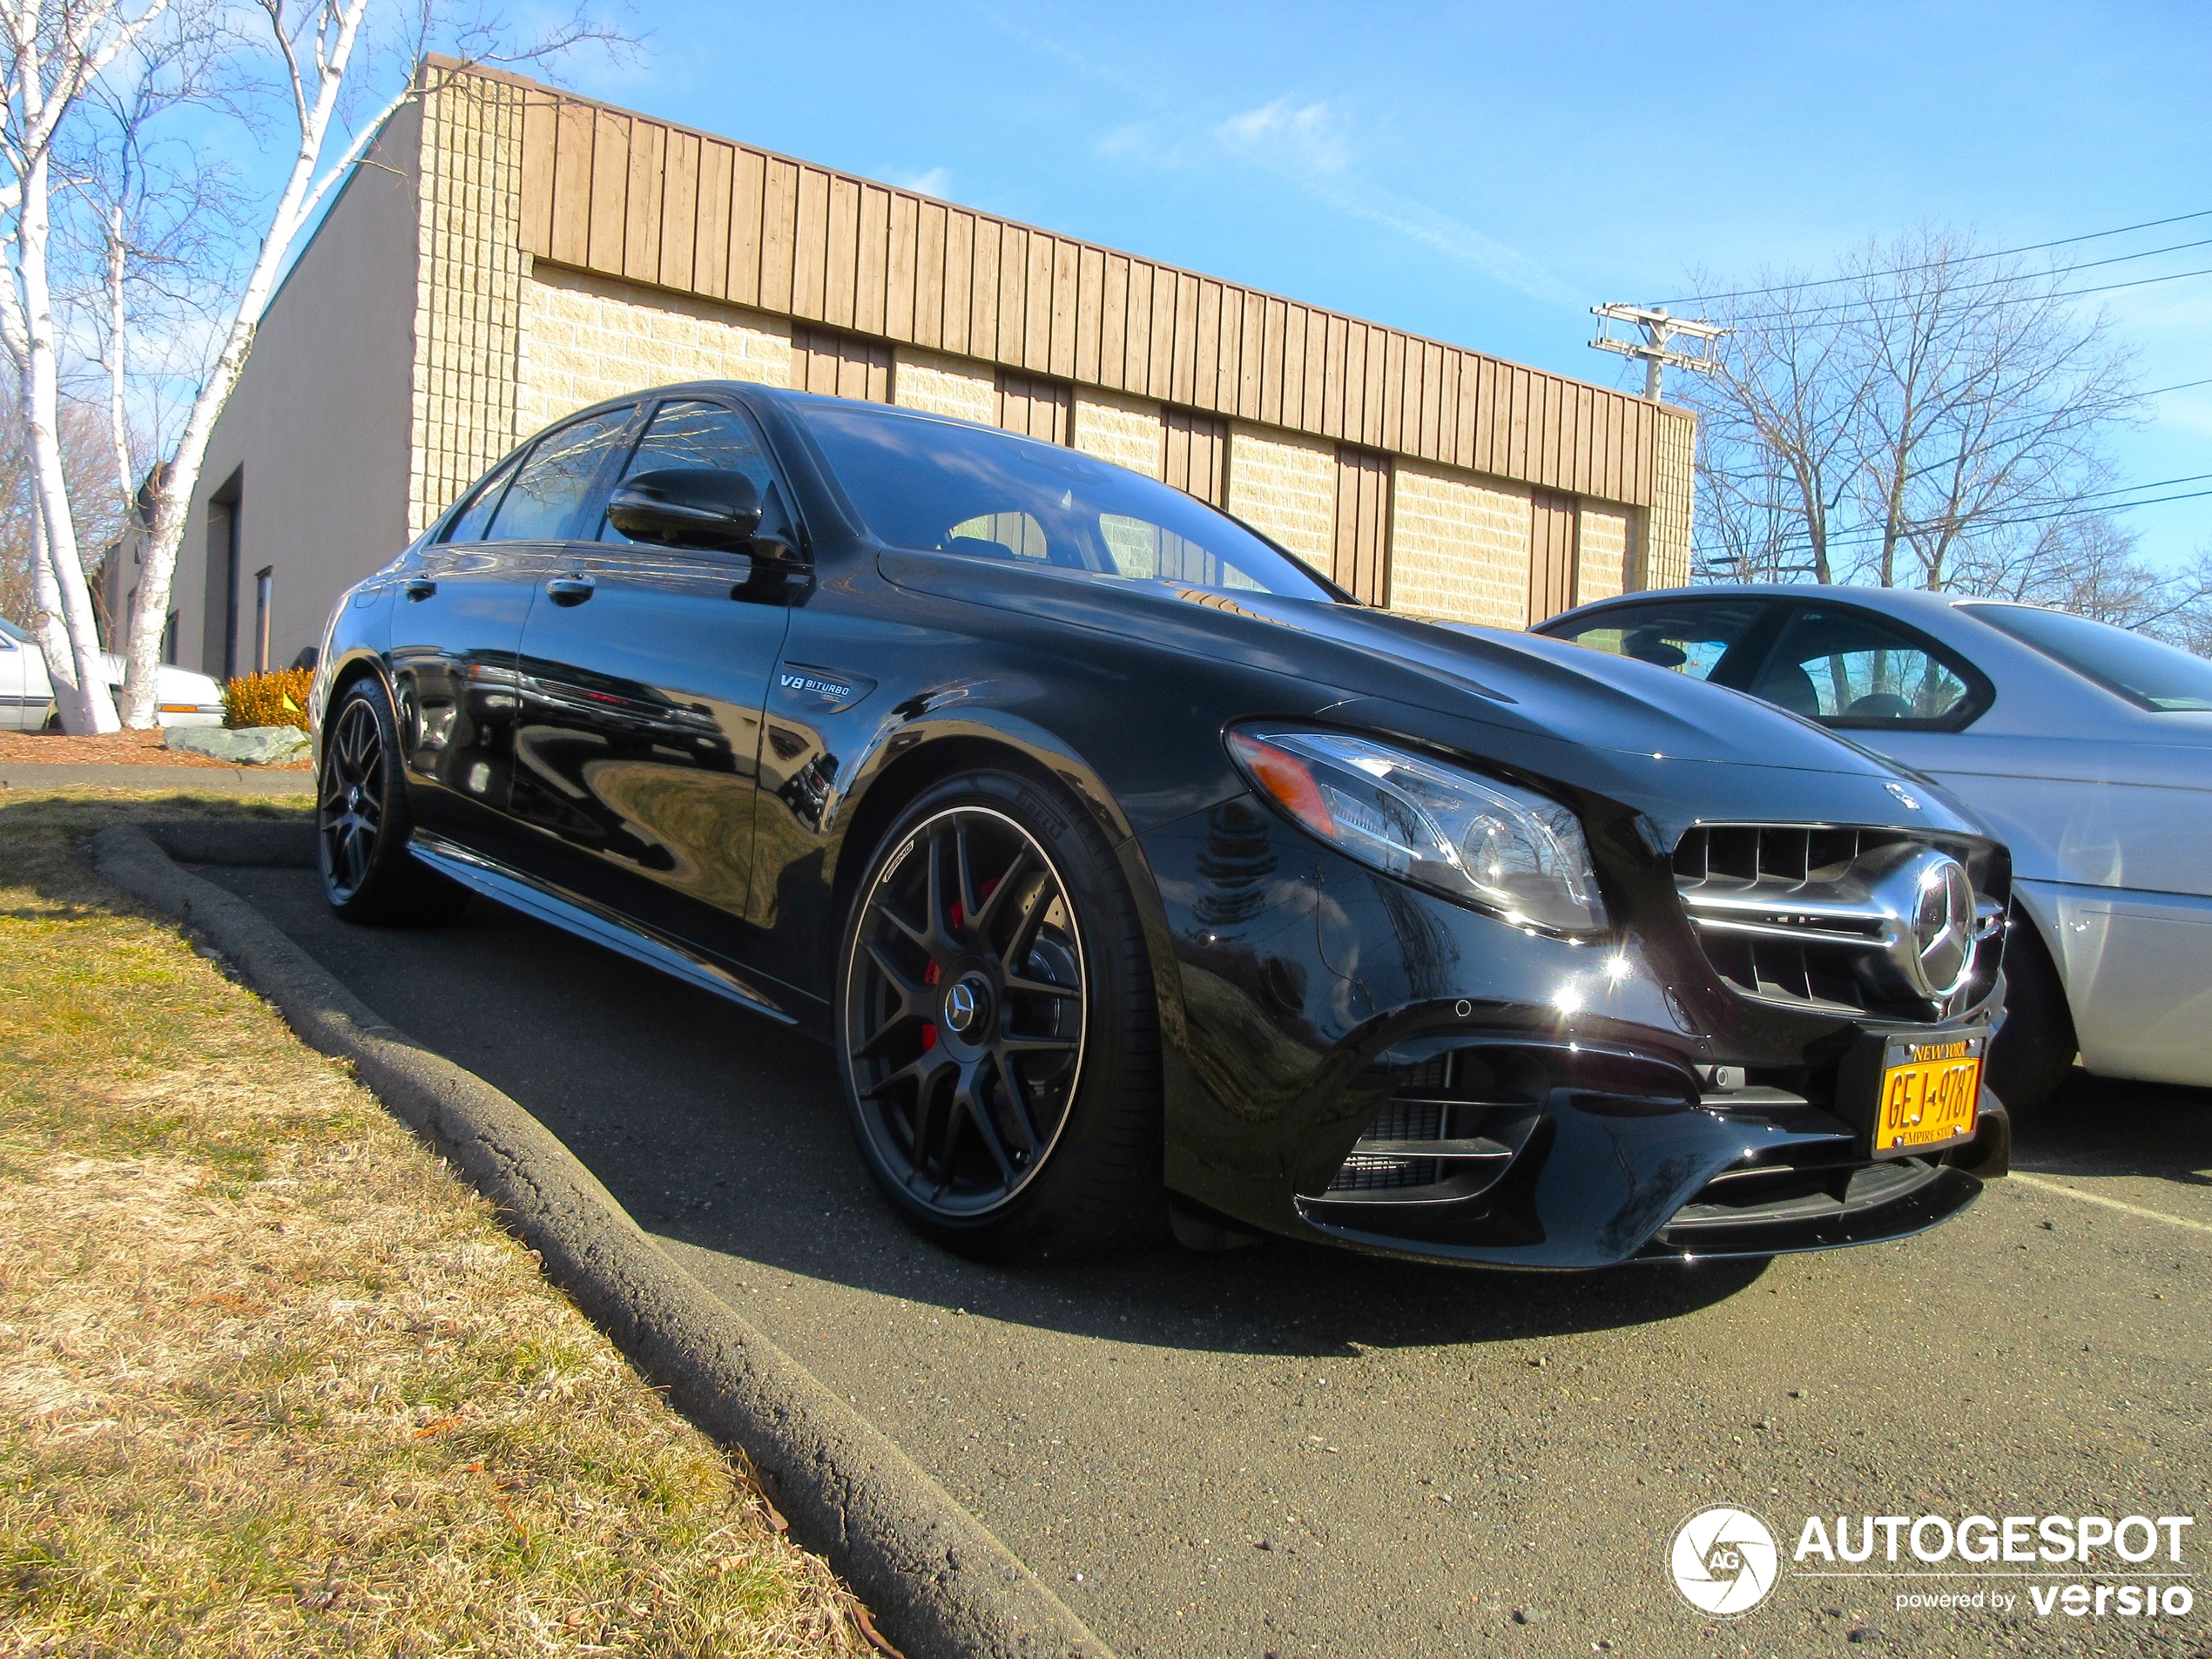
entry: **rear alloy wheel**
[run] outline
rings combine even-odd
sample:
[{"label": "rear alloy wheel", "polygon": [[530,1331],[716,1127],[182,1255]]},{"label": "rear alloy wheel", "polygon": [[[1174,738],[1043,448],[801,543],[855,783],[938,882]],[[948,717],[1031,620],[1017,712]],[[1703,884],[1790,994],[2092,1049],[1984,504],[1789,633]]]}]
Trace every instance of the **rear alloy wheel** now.
[{"label": "rear alloy wheel", "polygon": [[1157,1043],[1147,961],[1132,900],[1102,836],[1068,803],[1043,800],[1039,786],[1001,774],[977,773],[933,789],[894,826],[863,881],[846,927],[837,1014],[847,1101],[870,1171],[910,1217],[946,1242],[977,1255],[1067,1258],[1109,1249],[1155,1224],[1163,1211],[1160,1186]]},{"label": "rear alloy wheel", "polygon": [[327,901],[345,920],[370,923],[432,924],[452,921],[466,907],[469,894],[408,855],[407,844],[412,828],[400,765],[397,732],[388,701],[379,682],[363,678],[346,689],[324,740],[317,799],[318,860]]}]

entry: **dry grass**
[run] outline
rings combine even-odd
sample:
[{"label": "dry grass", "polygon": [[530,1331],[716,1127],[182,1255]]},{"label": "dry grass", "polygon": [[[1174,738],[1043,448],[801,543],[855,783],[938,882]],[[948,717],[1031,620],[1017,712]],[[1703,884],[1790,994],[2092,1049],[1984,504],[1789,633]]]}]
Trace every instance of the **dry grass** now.
[{"label": "dry grass", "polygon": [[297,1043],[268,1007],[225,978],[170,930],[132,914],[73,858],[73,840],[120,819],[256,809],[82,793],[29,800],[0,795],[0,1655],[852,1654],[865,1650],[850,1600],[823,1565],[780,1537],[773,1514],[707,1439],[672,1413],[461,1184],[338,1069]]}]

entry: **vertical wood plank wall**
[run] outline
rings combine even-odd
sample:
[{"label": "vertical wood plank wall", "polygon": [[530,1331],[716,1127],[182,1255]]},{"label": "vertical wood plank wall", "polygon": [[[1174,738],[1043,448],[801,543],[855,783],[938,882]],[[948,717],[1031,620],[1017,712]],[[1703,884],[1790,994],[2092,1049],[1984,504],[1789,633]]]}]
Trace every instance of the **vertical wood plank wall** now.
[{"label": "vertical wood plank wall", "polygon": [[1000,428],[1063,446],[1070,442],[1074,390],[1069,383],[1001,370],[997,376],[997,416]]},{"label": "vertical wood plank wall", "polygon": [[1163,482],[1214,506],[1226,505],[1229,431],[1225,420],[1171,407],[1163,412]]},{"label": "vertical wood plank wall", "polygon": [[798,389],[887,403],[892,401],[893,358],[889,344],[831,330],[801,327],[794,330],[792,343],[792,383]]},{"label": "vertical wood plank wall", "polygon": [[1542,487],[1649,509],[1655,501],[1659,412],[1644,401],[1135,257],[526,84],[523,125],[522,243],[532,256],[649,286],[777,313],[840,332],[969,356],[1015,373],[1128,393],[1218,417],[1231,417]]},{"label": "vertical wood plank wall", "polygon": [[1573,607],[1575,601],[1580,513],[1574,496],[1540,489],[1533,496],[1534,519],[1530,547],[1528,621],[1531,626]]},{"label": "vertical wood plank wall", "polygon": [[1364,603],[1381,607],[1388,604],[1388,550],[1392,467],[1387,455],[1346,447],[1339,449],[1338,458],[1335,527],[1332,574],[1334,580]]}]

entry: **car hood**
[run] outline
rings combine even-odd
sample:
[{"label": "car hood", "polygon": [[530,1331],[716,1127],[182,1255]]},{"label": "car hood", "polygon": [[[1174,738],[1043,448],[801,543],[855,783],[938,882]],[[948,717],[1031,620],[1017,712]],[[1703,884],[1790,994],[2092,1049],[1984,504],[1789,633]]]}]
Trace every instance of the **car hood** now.
[{"label": "car hood", "polygon": [[[1401,736],[1641,810],[1669,846],[1693,822],[1834,822],[1983,835],[1978,819],[1941,789],[1784,710],[1667,670],[1533,635],[1424,622],[1369,608],[1213,590],[887,549],[876,550],[880,570],[895,585],[1070,629],[1110,633],[1199,664],[1251,671],[1277,683],[1272,694],[1252,686],[1249,717],[1314,718]],[[1157,809],[1180,813],[1204,804],[1178,795]]]},{"label": "car hood", "polygon": [[1343,690],[1351,697],[1386,698],[1521,733],[1623,754],[1888,778],[1892,765],[1771,705],[1668,670],[1530,634],[1423,621],[1370,608],[1114,578],[991,563],[988,582],[973,580],[975,562],[953,556],[882,553],[883,573],[895,583],[953,598],[1108,631]]}]

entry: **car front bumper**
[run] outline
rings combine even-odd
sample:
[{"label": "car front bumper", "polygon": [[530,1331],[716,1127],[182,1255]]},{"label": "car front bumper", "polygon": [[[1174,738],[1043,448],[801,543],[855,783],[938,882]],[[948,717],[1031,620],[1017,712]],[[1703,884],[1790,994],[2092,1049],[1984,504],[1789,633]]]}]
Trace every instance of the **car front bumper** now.
[{"label": "car front bumper", "polygon": [[[1629,927],[1604,945],[1580,944],[1517,928],[1386,877],[1315,841],[1245,797],[1143,834],[1133,845],[1162,900],[1155,927],[1168,1111],[1165,1177],[1180,1201],[1235,1227],[1438,1261],[1538,1269],[1590,1269],[1636,1261],[1769,1255],[1907,1237],[1959,1212],[2006,1165],[2010,1129],[2001,1106],[1985,1090],[1974,1139],[1921,1157],[1875,1159],[1868,1150],[1873,1101],[1865,1056],[1900,1027],[1751,1001],[1721,985],[1686,928]],[[1957,1027],[1987,1028],[1994,997]],[[1953,1027],[1914,1025],[1909,1034],[1923,1042]]]}]

